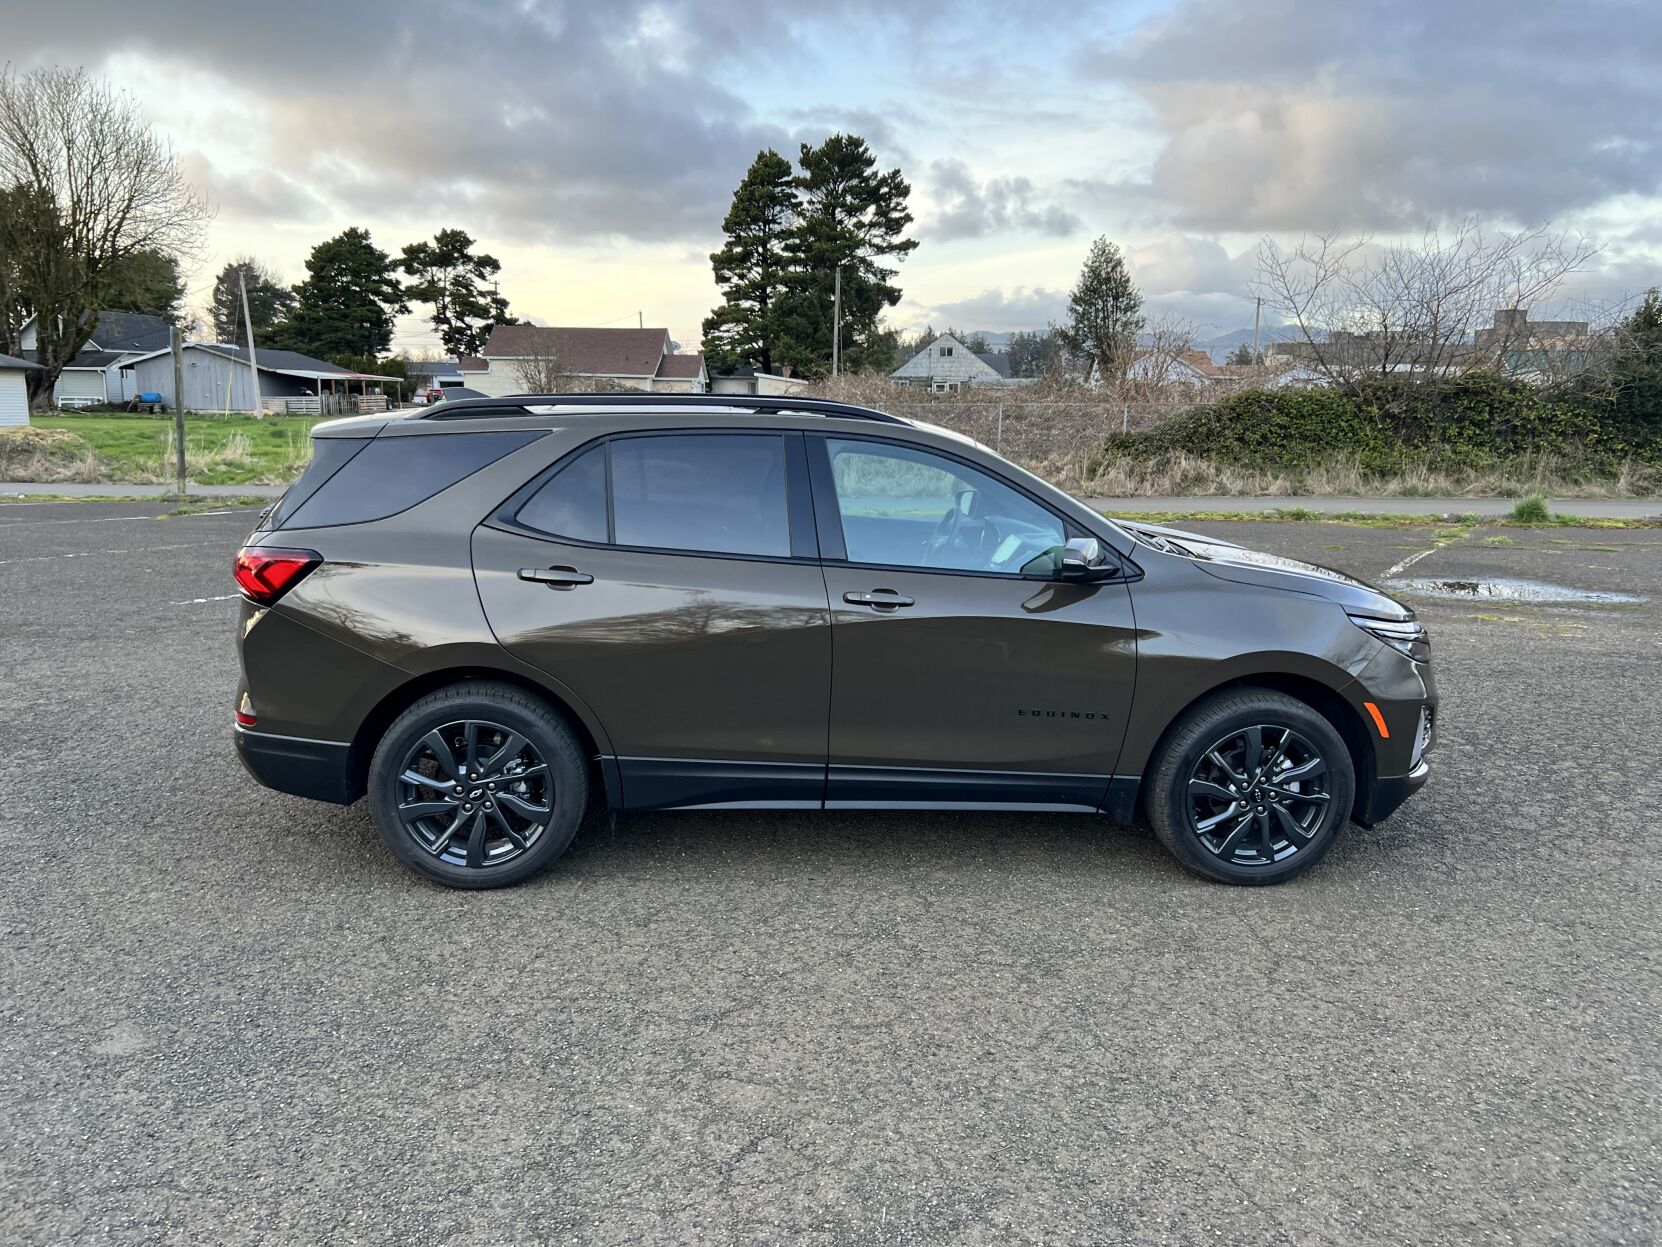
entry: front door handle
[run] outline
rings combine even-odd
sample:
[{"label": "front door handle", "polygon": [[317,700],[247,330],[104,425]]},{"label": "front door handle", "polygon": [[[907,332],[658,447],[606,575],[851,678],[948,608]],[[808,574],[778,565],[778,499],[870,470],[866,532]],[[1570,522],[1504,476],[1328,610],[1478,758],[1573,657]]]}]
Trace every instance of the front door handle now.
[{"label": "front door handle", "polygon": [[914,599],[891,589],[880,588],[865,592],[851,591],[843,594],[843,600],[849,604],[869,606],[876,610],[885,611],[914,605]]},{"label": "front door handle", "polygon": [[522,580],[541,583],[555,589],[569,589],[577,586],[592,584],[594,577],[568,566],[557,566],[548,568],[520,568],[517,577]]}]

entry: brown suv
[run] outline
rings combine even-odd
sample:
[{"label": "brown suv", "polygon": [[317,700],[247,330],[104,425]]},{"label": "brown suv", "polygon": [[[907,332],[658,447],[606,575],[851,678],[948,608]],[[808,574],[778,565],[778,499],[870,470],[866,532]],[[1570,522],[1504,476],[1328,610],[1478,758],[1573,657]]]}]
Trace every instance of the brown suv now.
[{"label": "brown suv", "polygon": [[1126,822],[1140,808],[1181,862],[1214,880],[1251,884],[1283,881],[1318,861],[1348,821],[1378,822],[1424,782],[1436,698],[1426,634],[1405,606],[1345,574],[1169,529],[1110,521],[970,439],[876,411],[823,401],[640,394],[461,399],[424,410],[320,423],[309,468],[262,520],[235,563],[243,594],[236,742],[249,771],[272,789],[343,804],[367,794],[379,832],[402,861],[433,880],[462,888],[509,885],[548,867],[570,844],[597,785],[610,808],[919,808],[1083,811]]}]

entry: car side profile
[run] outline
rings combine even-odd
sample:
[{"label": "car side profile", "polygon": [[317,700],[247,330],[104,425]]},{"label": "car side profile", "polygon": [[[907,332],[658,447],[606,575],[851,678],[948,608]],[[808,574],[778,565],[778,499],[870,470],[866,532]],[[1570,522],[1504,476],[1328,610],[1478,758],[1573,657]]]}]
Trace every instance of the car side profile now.
[{"label": "car side profile", "polygon": [[241,603],[235,742],[252,776],[275,790],[343,805],[367,796],[378,832],[406,866],[442,884],[470,889],[515,884],[550,866],[570,844],[593,800],[615,810],[758,808],[1074,811],[1147,822],[1182,864],[1211,879],[1240,884],[1280,883],[1320,861],[1348,822],[1377,824],[1426,781],[1437,697],[1425,631],[1405,606],[1345,574],[1172,529],[1109,520],[969,438],[881,412],[827,401],[639,394],[469,399],[316,425],[311,465],[267,513],[235,560]]}]

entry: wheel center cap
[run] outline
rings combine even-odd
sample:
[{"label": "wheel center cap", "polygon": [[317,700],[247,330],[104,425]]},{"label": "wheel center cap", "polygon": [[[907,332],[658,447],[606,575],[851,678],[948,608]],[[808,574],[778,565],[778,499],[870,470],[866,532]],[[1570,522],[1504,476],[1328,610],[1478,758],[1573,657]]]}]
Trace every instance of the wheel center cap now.
[{"label": "wheel center cap", "polygon": [[474,789],[469,794],[470,799],[477,800],[482,798],[483,794],[483,789]]}]

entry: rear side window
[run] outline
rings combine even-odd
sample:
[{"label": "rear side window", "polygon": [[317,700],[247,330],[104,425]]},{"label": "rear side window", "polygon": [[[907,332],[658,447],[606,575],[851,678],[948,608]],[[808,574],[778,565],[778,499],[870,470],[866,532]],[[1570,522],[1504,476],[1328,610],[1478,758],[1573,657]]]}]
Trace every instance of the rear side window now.
[{"label": "rear side window", "polygon": [[269,529],[281,528],[293,513],[342,467],[369,443],[368,438],[341,438],[319,437],[312,440],[312,458],[301,474],[286,492],[273,510],[269,522]]},{"label": "rear side window", "polygon": [[539,431],[427,435],[377,438],[347,460],[279,526],[292,527],[324,527],[368,522],[399,513],[423,501],[542,435]]},{"label": "rear side window", "polygon": [[614,438],[582,454],[549,480],[515,514],[517,522],[552,535],[642,548],[739,555],[789,556],[791,551],[784,436],[769,434],[680,434]]},{"label": "rear side window", "polygon": [[606,485],[606,446],[602,444],[587,451],[561,469],[520,508],[515,517],[518,522],[545,533],[595,543],[608,542],[608,515]]}]

